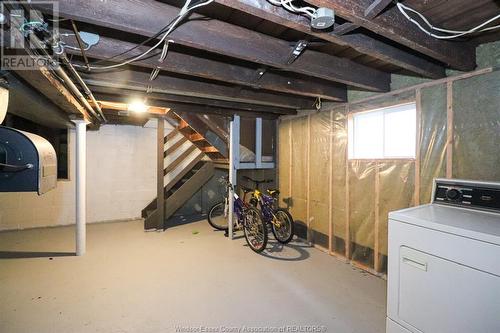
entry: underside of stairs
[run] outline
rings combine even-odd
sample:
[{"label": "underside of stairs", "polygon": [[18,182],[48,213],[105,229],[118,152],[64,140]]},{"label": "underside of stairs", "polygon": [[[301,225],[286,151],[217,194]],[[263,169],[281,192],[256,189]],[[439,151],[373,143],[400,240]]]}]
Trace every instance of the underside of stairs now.
[{"label": "underside of stairs", "polygon": [[196,114],[184,113],[172,113],[168,115],[178,124],[177,129],[182,135],[204,153],[213,161],[216,163],[228,163],[228,142],[225,134],[222,130],[215,127],[210,122]]},{"label": "underside of stairs", "polygon": [[[165,221],[169,218],[189,200],[194,195],[200,190],[205,183],[211,179],[214,174],[214,164],[211,160],[207,158],[205,153],[196,146],[187,140],[185,136],[180,134],[177,130],[173,130],[170,134],[165,137],[165,149],[164,154],[165,164],[164,173]],[[158,229],[157,197],[142,210],[142,215],[145,229]]]}]

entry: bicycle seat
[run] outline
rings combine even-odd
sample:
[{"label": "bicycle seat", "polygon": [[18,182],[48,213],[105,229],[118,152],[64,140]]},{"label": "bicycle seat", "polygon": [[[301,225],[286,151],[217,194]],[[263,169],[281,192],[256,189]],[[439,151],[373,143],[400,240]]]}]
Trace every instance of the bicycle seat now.
[{"label": "bicycle seat", "polygon": [[245,193],[255,192],[253,191],[255,190],[247,187],[241,186],[242,191]]},{"label": "bicycle seat", "polygon": [[268,188],[267,193],[272,196],[277,195],[281,194],[280,193],[279,189],[269,189]]}]

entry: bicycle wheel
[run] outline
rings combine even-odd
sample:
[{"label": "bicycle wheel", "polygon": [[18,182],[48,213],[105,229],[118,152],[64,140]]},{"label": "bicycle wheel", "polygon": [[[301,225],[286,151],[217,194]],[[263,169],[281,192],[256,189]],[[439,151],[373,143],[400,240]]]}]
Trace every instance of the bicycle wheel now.
[{"label": "bicycle wheel", "polygon": [[260,214],[259,210],[253,207],[249,207],[245,212],[243,217],[244,221],[243,226],[245,238],[247,243],[253,251],[258,253],[263,251],[266,247],[268,238],[266,225],[263,221]]},{"label": "bicycle wheel", "polygon": [[227,209],[225,203],[225,201],[224,201],[214,205],[210,210],[208,216],[208,221],[210,225],[214,228],[218,230],[228,230],[227,213],[228,215]]},{"label": "bicycle wheel", "polygon": [[283,244],[287,244],[292,240],[294,233],[294,225],[293,218],[287,210],[279,208],[274,211],[276,217],[276,221],[273,221],[272,226],[272,230],[273,234],[277,241]]}]

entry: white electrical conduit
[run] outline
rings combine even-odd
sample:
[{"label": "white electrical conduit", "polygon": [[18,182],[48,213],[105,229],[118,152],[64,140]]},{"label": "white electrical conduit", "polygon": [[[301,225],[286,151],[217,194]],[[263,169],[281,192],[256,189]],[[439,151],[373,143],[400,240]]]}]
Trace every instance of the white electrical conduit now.
[{"label": "white electrical conduit", "polygon": [[293,0],[267,0],[272,4],[278,6],[282,6],[286,9],[292,12],[297,13],[304,14],[308,16],[312,19],[316,17],[316,9],[312,7],[296,7],[296,6],[292,4]]},{"label": "white electrical conduit", "polygon": [[[495,29],[500,28],[500,25],[484,28],[483,27],[499,19],[500,18],[500,14],[471,29],[467,30],[454,30],[444,29],[433,26],[425,16],[419,12],[413,9],[398,2],[397,6],[399,10],[406,18],[417,26],[421,30],[430,36],[439,39],[451,39],[456,38],[478,32],[490,31]],[[422,19],[422,20],[431,30],[428,30],[422,26],[419,22],[409,16],[408,12],[412,12]],[[441,35],[435,34],[431,32],[433,30],[447,34],[449,35]]]}]

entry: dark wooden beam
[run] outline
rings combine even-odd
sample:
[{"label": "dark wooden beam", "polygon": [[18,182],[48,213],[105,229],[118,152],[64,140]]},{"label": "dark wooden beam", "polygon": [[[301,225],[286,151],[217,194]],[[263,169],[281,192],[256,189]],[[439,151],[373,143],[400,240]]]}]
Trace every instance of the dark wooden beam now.
[{"label": "dark wooden beam", "polygon": [[278,115],[274,114],[270,114],[250,112],[237,110],[225,109],[212,107],[205,105],[196,105],[180,103],[166,102],[166,104],[170,107],[172,111],[176,113],[181,112],[191,113],[206,114],[212,114],[225,116],[238,115],[245,117],[261,117],[264,119],[277,119]]},{"label": "dark wooden beam", "polygon": [[[325,100],[340,101],[346,101],[347,97],[346,86],[319,79],[290,77],[267,69],[263,75],[259,75],[262,70],[239,65],[231,64],[178,52],[170,49],[167,57],[160,67],[165,71],[193,76],[262,89],[284,93],[313,97],[320,97]],[[106,59],[138,45],[101,36],[99,43],[86,51],[87,56],[97,59]],[[134,65],[149,68],[156,68],[159,64],[157,60],[161,50],[156,50],[151,53],[152,56],[135,62]],[[141,54],[149,48],[139,47],[126,55],[132,57]],[[67,48],[67,52],[78,56],[80,51]],[[71,40],[67,40],[71,45]]]},{"label": "dark wooden beam", "polygon": [[295,113],[293,109],[259,105],[218,100],[188,96],[184,96],[169,94],[158,93],[154,92],[150,93],[139,91],[132,86],[131,89],[102,87],[100,86],[94,86],[92,90],[98,100],[107,100],[106,95],[124,95],[128,100],[132,96],[136,98],[152,100],[187,103],[212,106],[229,109],[233,109],[256,112],[274,113],[282,115],[293,113]]},{"label": "dark wooden beam", "polygon": [[364,16],[365,9],[369,7],[373,0],[308,0],[308,3],[320,7],[326,7],[334,9],[336,14],[355,24],[363,27],[398,43],[406,46],[441,62],[457,70],[468,71],[472,70],[476,67],[475,48],[473,44],[467,42],[447,41],[437,39],[430,36],[420,30],[412,23],[403,16],[396,7],[389,9],[372,20]]},{"label": "dark wooden beam", "polygon": [[209,82],[199,81],[178,77],[169,76],[160,74],[153,82],[149,82],[150,73],[146,72],[131,70],[125,70],[117,72],[103,72],[87,74],[81,74],[88,85],[105,87],[131,89],[146,92],[148,84],[152,83],[154,92],[193,97],[197,97],[261,105],[273,106],[294,109],[304,109],[311,108],[314,103],[314,99],[311,99],[289,95],[282,95],[259,90],[248,89],[239,87],[232,85],[222,85]]},{"label": "dark wooden beam", "polygon": [[[428,78],[441,78],[445,76],[445,71],[443,67],[410,53],[360,33],[344,35],[338,33],[339,29],[343,29],[341,24],[337,29],[332,32],[320,32],[311,30],[310,20],[304,17],[287,11],[281,7],[275,6],[265,0],[214,0],[218,3],[227,7],[247,13],[281,25],[342,46],[350,47],[361,53],[366,54],[383,61],[408,70]],[[347,28],[359,27],[357,24],[350,23],[344,27]]]},{"label": "dark wooden beam", "polygon": [[[206,114],[214,114],[228,116],[239,114],[248,117],[278,118],[281,115],[293,115],[297,114],[297,111],[290,109],[285,109],[284,113],[278,113],[249,110],[227,107],[222,107],[214,105],[206,104],[192,103],[188,100],[183,101],[181,100],[177,101],[159,98],[151,98],[149,93],[147,104],[155,107],[170,108],[172,112],[174,107],[180,108],[184,111],[188,108],[192,110],[195,110],[190,112]],[[100,100],[111,101],[119,103],[127,103],[130,101],[130,97],[135,95],[126,95],[118,93],[95,93],[96,98]]]},{"label": "dark wooden beam", "polygon": [[365,9],[364,16],[369,19],[373,19],[374,18],[382,12],[388,5],[394,1],[392,0],[372,0],[372,3]]},{"label": "dark wooden beam", "polygon": [[[209,20],[197,14],[192,14],[189,20],[180,25],[169,37],[175,42],[186,46],[274,67],[293,72],[342,83],[363,89],[375,91],[388,91],[390,87],[390,74],[345,59],[310,50],[304,51],[299,59],[287,66],[287,60],[291,51],[290,44],[286,41],[221,21],[214,19]],[[63,17],[69,18],[104,27],[128,32],[150,37],[159,31],[172,19],[178,14],[179,8],[153,0],[138,1],[134,0],[108,0],[104,2],[97,0],[90,0],[83,2],[79,0],[59,0],[59,14]],[[42,4],[32,3],[36,9],[47,10],[50,6]]]},{"label": "dark wooden beam", "polygon": [[344,35],[353,31],[360,27],[350,22],[347,22],[342,24],[334,26],[334,31],[335,35],[339,36]]},{"label": "dark wooden beam", "polygon": [[[203,115],[206,114],[211,114],[228,117],[235,115],[239,115],[243,117],[248,117],[253,118],[260,117],[264,119],[276,119],[281,115],[273,113],[257,112],[236,109],[216,107],[208,105],[195,104],[180,102],[175,102],[159,100],[152,100],[149,104],[156,107],[165,107],[176,113],[179,112],[194,113]],[[103,98],[109,101],[113,102],[126,103],[128,100],[127,96],[121,95],[113,95],[109,94],[103,95],[96,95]],[[128,118],[136,118],[141,116],[121,114],[120,117],[127,119]],[[104,110],[107,112],[112,112],[118,116],[118,110]],[[291,109],[290,114],[294,115],[298,113]]]},{"label": "dark wooden beam", "polygon": [[4,77],[8,80],[9,94],[8,114],[9,113],[16,115],[32,121],[39,124],[52,128],[66,128],[74,126],[69,119],[68,114],[64,112],[50,100],[41,94],[27,83],[19,79],[11,73],[7,73]]}]

